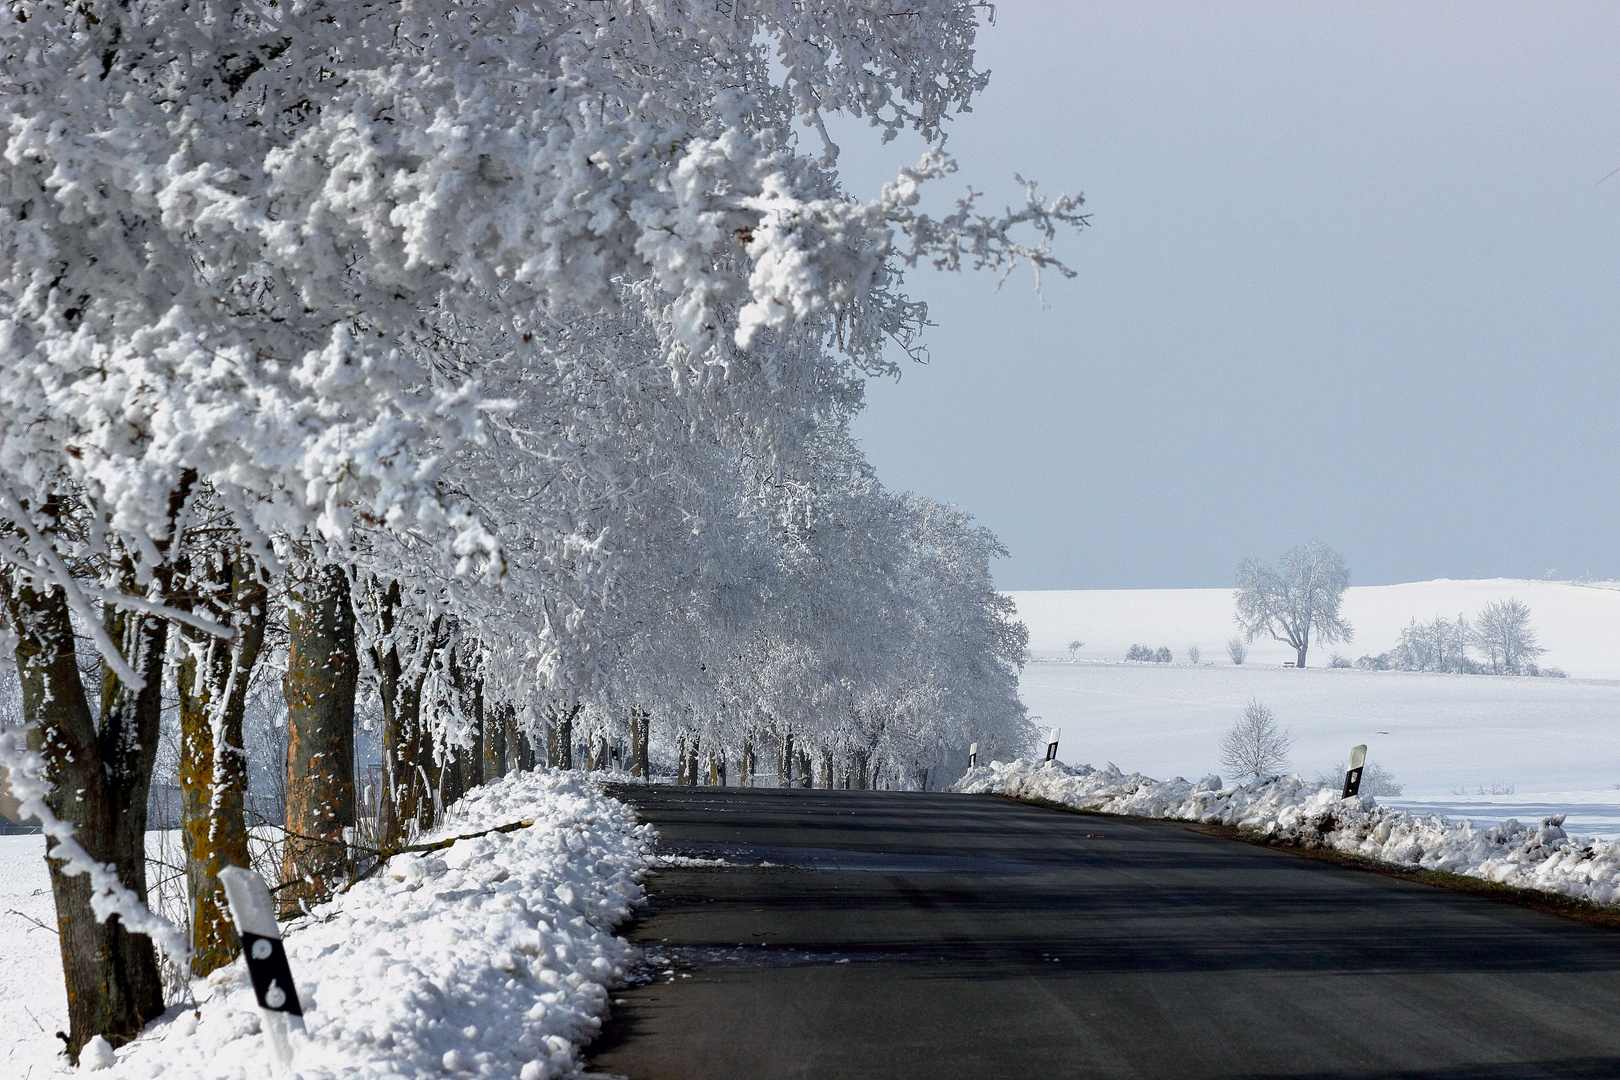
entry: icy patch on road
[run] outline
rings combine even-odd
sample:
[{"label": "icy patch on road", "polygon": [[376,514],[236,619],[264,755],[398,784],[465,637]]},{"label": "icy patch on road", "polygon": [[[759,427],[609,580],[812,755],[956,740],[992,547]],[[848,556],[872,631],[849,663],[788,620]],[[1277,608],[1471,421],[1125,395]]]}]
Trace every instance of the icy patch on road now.
[{"label": "icy patch on road", "polygon": [[1609,905],[1620,901],[1620,842],[1567,835],[1558,814],[1532,826],[1513,820],[1485,827],[1435,814],[1416,814],[1379,805],[1371,795],[1348,801],[1294,775],[1225,788],[1214,775],[1196,783],[1180,778],[1162,782],[1139,774],[1124,774],[1113,764],[1101,769],[1019,761],[977,767],[949,790],[1044,800],[1087,811],[1234,826],[1302,847],[1329,849],[1404,866],[1447,872]]},{"label": "icy patch on road", "polygon": [[[287,953],[305,1011],[307,1033],[295,1045],[295,1068],[302,1080],[467,1076],[539,1080],[578,1073],[580,1047],[596,1036],[608,1003],[607,986],[622,979],[633,961],[631,947],[611,933],[643,895],[639,880],[651,850],[651,830],[637,825],[633,812],[577,773],[522,773],[478,789],[459,802],[428,841],[461,836],[532,818],[532,826],[460,840],[445,849],[399,855],[354,888],[285,927]],[[193,985],[199,1007],[175,1009],[138,1041],[120,1049],[109,1077],[162,1077],[166,1080],[244,1080],[266,1076],[267,1061],[251,988],[240,961]]]}]

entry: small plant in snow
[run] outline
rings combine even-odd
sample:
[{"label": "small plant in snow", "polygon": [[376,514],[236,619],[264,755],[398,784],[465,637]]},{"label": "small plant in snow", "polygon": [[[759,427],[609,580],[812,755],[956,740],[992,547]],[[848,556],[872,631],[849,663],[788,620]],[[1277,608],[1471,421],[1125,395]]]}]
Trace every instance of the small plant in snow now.
[{"label": "small plant in snow", "polygon": [[1188,645],[1187,654],[1190,663],[1196,665],[1200,662],[1201,656],[1201,652],[1197,644]]},{"label": "small plant in snow", "polygon": [[1077,639],[1068,643],[1067,647],[1071,660],[1075,658],[1077,651],[1084,646],[1084,642]]},{"label": "small plant in snow", "polygon": [[[1365,766],[1360,787],[1360,793],[1380,797],[1396,797],[1403,794],[1404,787],[1391,772],[1375,761]],[[1346,770],[1342,765],[1335,771],[1327,771],[1316,774],[1315,782],[1319,787],[1342,791]]]},{"label": "small plant in snow", "polygon": [[1353,663],[1342,655],[1334,652],[1330,657],[1329,664],[1329,668],[1335,668],[1350,669],[1354,667]]},{"label": "small plant in snow", "polygon": [[1221,740],[1221,765],[1241,783],[1278,774],[1287,769],[1292,740],[1288,732],[1277,727],[1274,712],[1254,698]]},{"label": "small plant in snow", "polygon": [[1246,660],[1248,653],[1247,645],[1241,637],[1234,637],[1228,640],[1226,647],[1229,658],[1234,665],[1242,665]]}]

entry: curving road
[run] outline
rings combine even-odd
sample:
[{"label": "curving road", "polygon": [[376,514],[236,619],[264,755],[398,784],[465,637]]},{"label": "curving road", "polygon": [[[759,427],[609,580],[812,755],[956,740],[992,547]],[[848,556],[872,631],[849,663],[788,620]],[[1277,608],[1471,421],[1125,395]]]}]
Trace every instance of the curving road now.
[{"label": "curving road", "polygon": [[1620,1077],[1620,933],[1504,904],[1207,836],[1171,823],[1058,812],[983,796],[658,787],[620,789],[659,830],[665,853],[728,865],[667,865],[649,881],[650,903],[628,934],[659,960],[655,981],[622,991],[590,1057],[592,1069],[638,1080],[804,1077],[979,1078],[994,1076],[1499,1080]]}]

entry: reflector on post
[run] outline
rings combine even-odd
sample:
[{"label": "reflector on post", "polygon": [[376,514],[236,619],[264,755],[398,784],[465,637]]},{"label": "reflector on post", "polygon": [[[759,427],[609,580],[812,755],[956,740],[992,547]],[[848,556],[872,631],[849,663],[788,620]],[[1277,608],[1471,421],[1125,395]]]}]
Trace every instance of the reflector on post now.
[{"label": "reflector on post", "polygon": [[292,1049],[287,1034],[292,1027],[302,1028],[302,1010],[287,960],[269,889],[257,873],[241,867],[226,867],[218,874],[240,937],[244,956],[261,1014],[263,1029],[278,1072],[290,1075],[292,1071]]},{"label": "reflector on post", "polygon": [[1055,761],[1057,754],[1061,728],[1051,728],[1045,757],[1045,761],[1050,762]]},{"label": "reflector on post", "polygon": [[1342,798],[1357,797],[1363,773],[1367,750],[1367,745],[1358,745],[1352,748],[1349,762],[1347,768]]},{"label": "reflector on post", "polygon": [[975,742],[970,744],[969,755],[969,769],[976,768],[977,750],[977,743]]}]

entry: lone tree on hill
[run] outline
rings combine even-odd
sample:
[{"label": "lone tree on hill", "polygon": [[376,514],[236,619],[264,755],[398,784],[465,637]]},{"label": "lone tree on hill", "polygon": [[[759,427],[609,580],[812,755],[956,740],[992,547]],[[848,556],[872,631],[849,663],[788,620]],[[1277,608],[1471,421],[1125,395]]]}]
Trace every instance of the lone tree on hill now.
[{"label": "lone tree on hill", "polygon": [[1349,575],[1342,556],[1322,543],[1314,541],[1286,552],[1275,569],[1252,556],[1239,566],[1236,619],[1249,642],[1263,633],[1292,646],[1297,651],[1297,666],[1304,669],[1313,629],[1321,643],[1349,642],[1354,628],[1340,616],[1340,606]]}]

